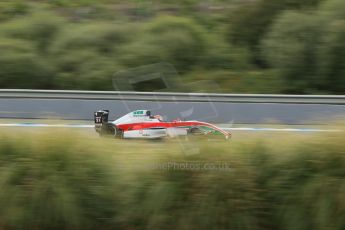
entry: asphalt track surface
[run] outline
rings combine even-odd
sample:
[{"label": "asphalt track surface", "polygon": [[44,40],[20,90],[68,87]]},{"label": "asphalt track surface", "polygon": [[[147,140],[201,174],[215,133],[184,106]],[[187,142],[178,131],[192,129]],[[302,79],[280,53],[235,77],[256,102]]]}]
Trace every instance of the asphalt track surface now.
[{"label": "asphalt track surface", "polygon": [[345,105],[327,104],[267,103],[201,102],[162,102],[158,101],[108,100],[66,99],[42,99],[4,98],[0,98],[0,118],[33,119],[55,119],[82,120],[93,121],[93,112],[102,109],[110,109],[110,120],[112,120],[134,110],[143,109],[147,109],[151,110],[153,114],[161,114],[167,120],[179,118],[183,120],[197,120],[216,123],[245,124],[267,124],[274,123],[294,125],[301,124],[309,125],[317,123],[322,124],[326,124],[334,120],[345,117]]},{"label": "asphalt track surface", "polygon": [[[226,131],[235,132],[244,132],[267,133],[267,132],[274,133],[309,133],[332,132],[339,132],[343,130],[338,128],[322,125],[315,126],[297,125],[290,125],[286,126],[278,125],[256,125],[232,124],[218,124],[216,125]],[[10,120],[4,119],[0,119],[0,128],[20,128],[36,130],[40,129],[51,128],[57,129],[61,128],[74,129],[85,130],[89,132],[94,132],[94,125],[92,121],[75,121],[71,123],[71,121],[61,120],[44,120],[40,119],[32,120],[20,120],[14,119]]]},{"label": "asphalt track surface", "polygon": [[182,120],[199,120],[214,123],[231,124],[273,124],[296,125],[310,125],[329,124],[336,120],[344,119],[345,113],[345,95],[289,95],[255,94],[218,94],[196,93],[152,92],[112,91],[91,91],[43,90],[0,89],[0,118],[33,119],[82,120],[92,122],[94,110],[105,109],[111,110],[109,120],[113,120],[133,110],[144,109],[151,110],[153,114],[161,114],[165,120],[172,120],[178,118]]}]

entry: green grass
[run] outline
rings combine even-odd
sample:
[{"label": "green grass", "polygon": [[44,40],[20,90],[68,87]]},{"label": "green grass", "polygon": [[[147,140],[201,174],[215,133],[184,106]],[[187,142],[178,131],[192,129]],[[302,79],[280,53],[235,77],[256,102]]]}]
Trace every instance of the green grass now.
[{"label": "green grass", "polygon": [[250,229],[344,229],[345,197],[345,146],[343,133],[330,133],[305,136],[281,135],[263,139],[259,138],[249,138],[210,142],[171,140],[160,142],[133,141],[104,139],[78,132],[71,133],[64,130],[13,133],[8,129],[0,134],[0,229]]}]

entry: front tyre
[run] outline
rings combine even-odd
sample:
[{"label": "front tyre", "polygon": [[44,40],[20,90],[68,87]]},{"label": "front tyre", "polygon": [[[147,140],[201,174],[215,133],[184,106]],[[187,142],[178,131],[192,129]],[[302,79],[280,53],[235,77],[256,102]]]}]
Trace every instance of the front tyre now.
[{"label": "front tyre", "polygon": [[200,128],[196,127],[191,127],[187,132],[188,134],[193,135],[203,135],[204,133]]}]

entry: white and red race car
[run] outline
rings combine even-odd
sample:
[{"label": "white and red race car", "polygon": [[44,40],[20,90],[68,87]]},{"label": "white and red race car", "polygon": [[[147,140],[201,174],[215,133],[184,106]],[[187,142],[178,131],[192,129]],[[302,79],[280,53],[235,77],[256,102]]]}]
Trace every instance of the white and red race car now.
[{"label": "white and red race car", "polygon": [[137,110],[129,113],[119,118],[112,122],[108,122],[109,110],[100,110],[94,113],[95,129],[100,136],[104,136],[106,135],[118,138],[135,138],[154,139],[166,137],[174,137],[190,135],[215,135],[220,134],[226,139],[230,139],[231,134],[214,125],[205,122],[195,121],[184,121],[178,120],[168,121],[164,121],[160,115],[153,116],[149,110]]}]

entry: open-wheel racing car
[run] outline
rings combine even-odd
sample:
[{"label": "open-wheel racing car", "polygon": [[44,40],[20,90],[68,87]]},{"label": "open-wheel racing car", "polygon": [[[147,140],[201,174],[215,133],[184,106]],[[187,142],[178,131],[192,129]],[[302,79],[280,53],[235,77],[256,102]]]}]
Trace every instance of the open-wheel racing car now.
[{"label": "open-wheel racing car", "polygon": [[129,113],[111,122],[108,121],[109,114],[109,110],[100,110],[94,113],[95,129],[100,136],[112,136],[116,138],[127,138],[156,139],[166,137],[174,137],[192,135],[206,136],[213,135],[219,136],[220,135],[227,139],[231,137],[230,133],[225,131],[214,125],[205,122],[195,121],[182,121],[178,119],[171,121],[164,121],[160,115],[152,115],[150,111],[146,110],[137,110]]}]

